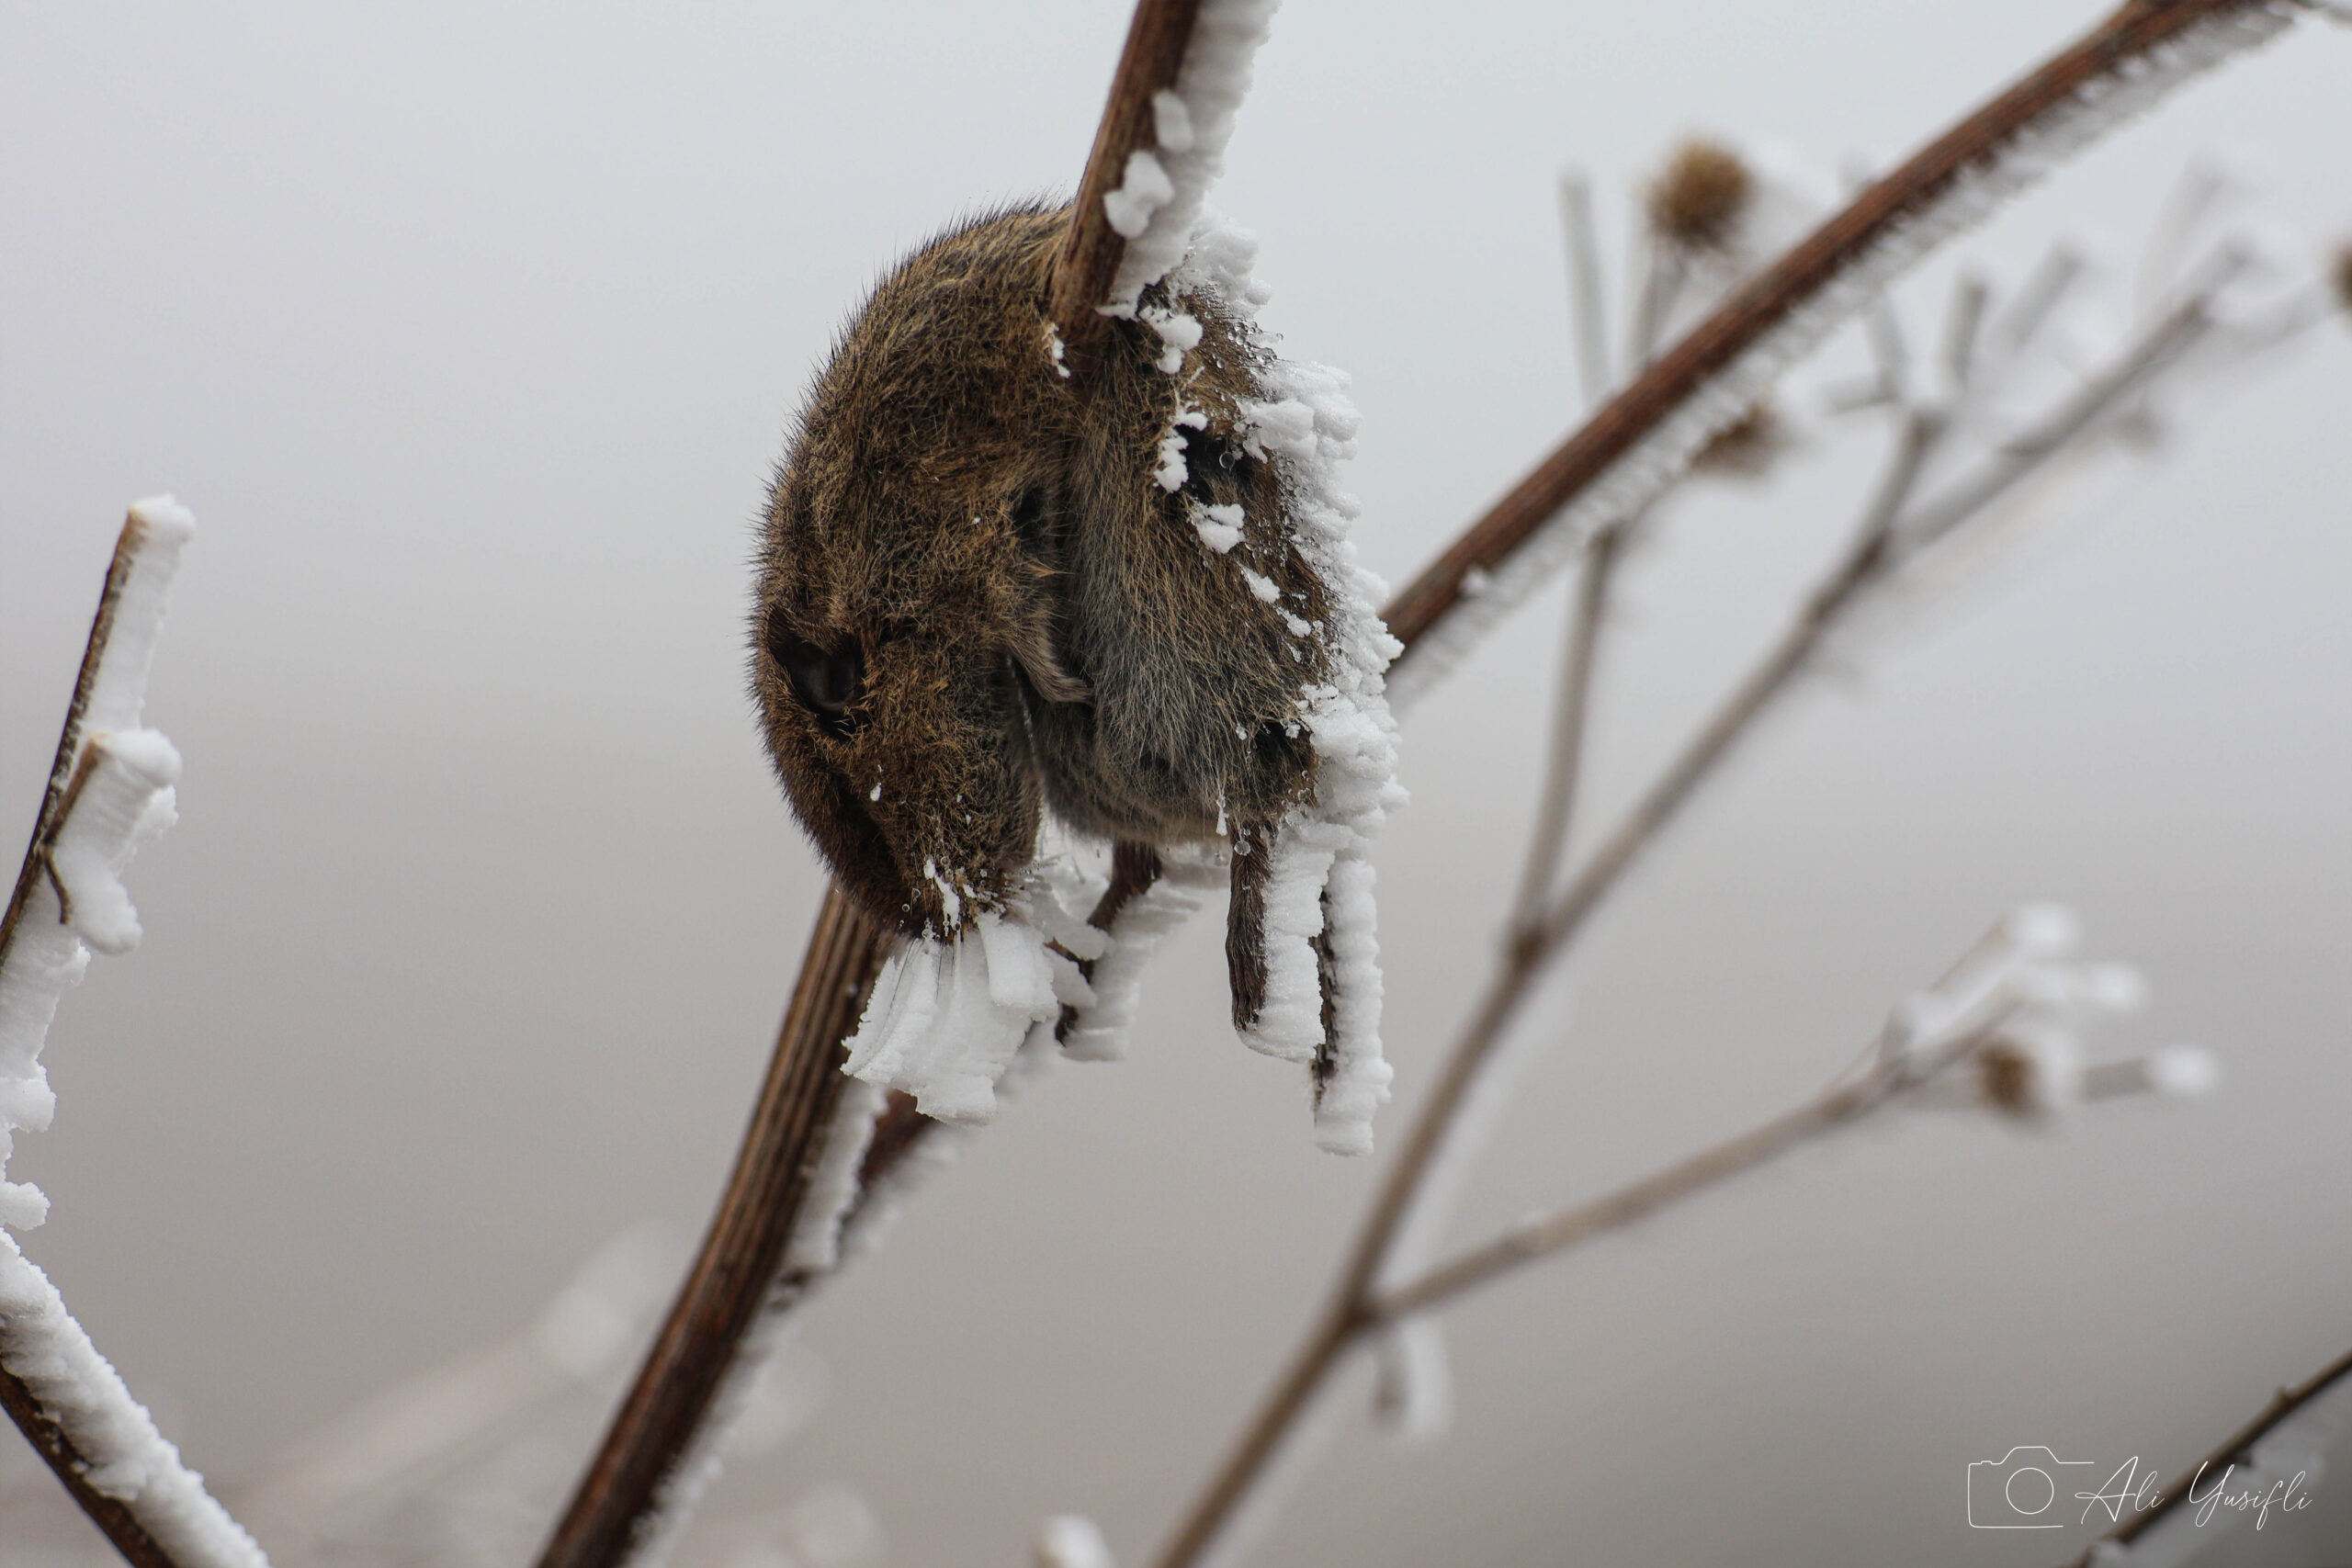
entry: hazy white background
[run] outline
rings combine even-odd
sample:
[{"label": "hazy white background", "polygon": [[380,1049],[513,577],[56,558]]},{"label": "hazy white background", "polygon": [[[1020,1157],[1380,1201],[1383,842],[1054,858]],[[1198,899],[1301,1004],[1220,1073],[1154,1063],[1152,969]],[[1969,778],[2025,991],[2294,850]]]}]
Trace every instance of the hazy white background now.
[{"label": "hazy white background", "polygon": [[[698,1226],[730,1154],[821,883],[756,749],[740,668],[749,532],[788,411],[876,269],[961,209],[1074,182],[1125,22],[1119,4],[8,5],[0,30],[0,841],[28,826],[107,548],[126,502],[168,488],[199,514],[148,710],[187,755],[181,824],[132,874],[148,942],[68,998],[48,1055],[62,1112],[16,1161],[56,1202],[28,1248],[208,1473],[230,1484],[366,1394],[517,1326],[609,1235],[647,1216]],[[2043,1562],[2080,1546],[1964,1529],[1963,1466],[2020,1444],[2175,1468],[2352,1341],[2352,826],[2351,337],[2333,325],[2290,363],[2194,416],[2164,465],[1785,716],[1626,890],[1534,1022],[1561,1043],[1523,1093],[1462,1219],[1464,1235],[1642,1168],[1806,1093],[1992,917],[2026,897],[2077,903],[2099,953],[2142,963],[2155,1002],[2109,1043],[2209,1043],[2230,1069],[2217,1100],[2109,1107],[2049,1137],[1971,1120],[1899,1120],[1507,1285],[1454,1314],[1459,1427],[1426,1452],[1367,1435],[1352,1411],[1264,1562]],[[1403,5],[1291,0],[1262,58],[1218,203],[1262,232],[1274,328],[1358,378],[1366,556],[1398,582],[1571,423],[1576,407],[1551,185],[1564,161],[1590,165],[1608,202],[1689,128],[1772,137],[1823,159],[1899,152],[2092,17],[2083,1]],[[1139,1561],[1290,1346],[1376,1172],[1314,1151],[1297,1076],[1231,1040],[1211,917],[1156,972],[1133,1062],[1051,1075],[807,1319],[834,1392],[812,1427],[728,1481],[723,1508],[840,1480],[869,1500],[896,1564],[1015,1563],[1039,1514],[1083,1510]],[[1493,935],[1532,794],[1558,615],[1549,596],[1410,720],[1406,812],[1381,858],[1399,1132]],[[1747,656],[1845,526],[1878,448],[1825,435],[1765,493],[1692,497],[1638,570],[1610,673],[1595,807],[1605,811]],[[2311,24],[2086,159],[1970,246],[2011,279],[2062,227],[2103,231],[2120,256],[2191,152],[2234,148],[2269,178],[2265,210],[2320,236],[2352,229],[2352,33]],[[0,1490],[0,1556],[42,1500]]]}]

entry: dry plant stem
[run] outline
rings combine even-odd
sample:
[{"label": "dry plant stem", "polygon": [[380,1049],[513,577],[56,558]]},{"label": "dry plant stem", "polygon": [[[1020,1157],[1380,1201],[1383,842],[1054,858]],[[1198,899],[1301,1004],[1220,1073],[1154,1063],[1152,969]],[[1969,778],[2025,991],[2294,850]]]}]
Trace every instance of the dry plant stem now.
[{"label": "dry plant stem", "polygon": [[1559,192],[1570,288],[1570,309],[1581,387],[1587,412],[1598,407],[1607,396],[1610,382],[1603,286],[1589,181],[1581,171],[1571,171],[1561,177]]},{"label": "dry plant stem", "polygon": [[[81,662],[43,799],[5,916],[0,916],[0,963],[5,963],[35,886],[49,871],[49,856],[79,794],[84,721],[101,660],[111,636],[117,607],[140,543],[138,522],[128,519],[119,534]],[[21,1381],[0,1367],[0,1404],[78,1506],[126,1561],[139,1568],[178,1568],[175,1559],[150,1536],[124,1502],[96,1491],[86,1478],[93,1466]]]},{"label": "dry plant stem", "polygon": [[119,601],[131,570],[141,536],[141,525],[128,518],[119,535],[72,694],[40,808],[28,841],[28,849],[0,924],[0,958],[5,960],[33,890],[47,869],[47,853],[63,822],[69,803],[67,797],[81,750],[83,726],[101,660],[110,639]]},{"label": "dry plant stem", "polygon": [[779,1036],[778,1043],[733,1172],[697,1259],[618,1415],[540,1559],[541,1568],[606,1568],[626,1559],[703,1422],[752,1323],[770,1295],[808,1191],[817,1143],[842,1089],[842,1041],[853,1031],[887,942],[836,886],[828,888]]},{"label": "dry plant stem", "polygon": [[1156,144],[1151,99],[1154,93],[1172,87],[1182,64],[1199,9],[1199,0],[1138,0],[1074,205],[1070,229],[1055,263],[1047,313],[1061,333],[1065,366],[1080,380],[1091,372],[1112,328],[1098,308],[1108,297],[1124,251],[1124,239],[1110,226],[1103,197],[1120,187],[1130,154]]},{"label": "dry plant stem", "polygon": [[[2283,1421],[2340,1381],[2352,1376],[2352,1352],[2347,1352],[2301,1385],[2278,1389],[2264,1410],[2204,1458],[2198,1468],[2207,1472],[2237,1465],[2250,1465],[2256,1446]],[[2188,1501],[2188,1486],[2165,1495],[2163,1500],[2144,1513],[2134,1516],[2073,1561],[2066,1568],[2090,1568],[2099,1545],[2110,1542],[2128,1545]],[[2193,1480],[2198,1471],[2188,1472]]]},{"label": "dry plant stem", "polygon": [[1386,613],[1389,628],[1410,649],[1462,600],[1470,573],[1497,571],[1565,505],[1760,338],[1828,288],[1881,237],[1940,197],[2026,129],[2070,101],[2077,90],[2212,17],[2252,8],[2254,0],[2134,0],[1871,186],[1784,256],[1733,291],[1706,320],[1644,369],[1589,422],[1574,433],[1404,590]]},{"label": "dry plant stem", "polygon": [[[722,1203],[665,1325],[540,1560],[540,1568],[611,1568],[626,1559],[704,1419],[744,1336],[772,1291],[807,1185],[807,1165],[840,1091],[839,1045],[854,1026],[887,942],[830,886],[763,1089]],[[1150,97],[1174,85],[1193,30],[1200,0],[1138,0],[1073,209],[1073,220],[1054,268],[1047,312],[1061,334],[1065,364],[1080,381],[1090,373],[1111,328],[1100,311],[1123,254],[1124,241],[1109,225],[1102,197],[1120,185],[1128,156],[1154,137]],[[862,1191],[924,1141],[929,1126],[907,1096],[893,1095],[877,1123],[859,1176]],[[1129,857],[1119,860],[1094,923],[1106,926],[1125,901],[1148,888],[1158,866]]]},{"label": "dry plant stem", "polygon": [[1994,459],[1895,523],[1911,550],[1934,541],[1994,502],[2046,465],[2093,423],[2114,410],[2209,331],[2212,323],[2210,296],[2201,292],[2185,300],[2143,332],[2113,365],[2089,381],[2037,426],[2007,443]]},{"label": "dry plant stem", "polygon": [[1514,906],[1514,931],[1526,931],[1534,924],[1550,895],[1568,835],[1580,778],[1600,636],[1606,618],[1609,596],[1630,523],[1600,530],[1588,547],[1569,621],[1553,728],[1553,744],[1527,860]]},{"label": "dry plant stem", "polygon": [[1990,1027],[1973,1032],[1920,1059],[1883,1063],[1855,1082],[1827,1090],[1807,1104],[1601,1197],[1529,1220],[1498,1238],[1379,1296],[1367,1310],[1371,1325],[1393,1323],[1439,1306],[1500,1276],[1623,1226],[1765,1163],[1821,1135],[1854,1123],[1891,1102],[1905,1089],[1936,1077],[1981,1047],[1989,1036]]},{"label": "dry plant stem", "polygon": [[[842,1084],[839,1043],[854,1029],[888,942],[833,887],[821,908],[763,1089],[719,1208],[670,1316],[540,1561],[541,1568],[600,1568],[625,1561],[640,1526],[659,1506],[662,1489],[690,1446],[750,1326],[762,1310],[785,1305],[777,1292],[797,1295],[817,1283],[815,1277],[779,1278],[780,1264],[797,1218],[817,1134],[828,1123]],[[861,1197],[932,1134],[935,1124],[916,1111],[912,1098],[894,1093],[877,1122],[860,1172]],[[1106,930],[1125,905],[1157,879],[1158,859],[1147,846],[1117,845],[1111,881],[1090,919]]]}]

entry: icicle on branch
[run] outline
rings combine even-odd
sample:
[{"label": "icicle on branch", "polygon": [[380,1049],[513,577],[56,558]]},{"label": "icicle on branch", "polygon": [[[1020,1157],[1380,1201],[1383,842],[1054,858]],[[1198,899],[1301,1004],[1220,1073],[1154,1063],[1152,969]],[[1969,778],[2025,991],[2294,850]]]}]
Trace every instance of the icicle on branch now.
[{"label": "icicle on branch", "polygon": [[[64,989],[83,977],[92,952],[125,954],[140,942],[141,926],[119,878],[134,853],[172,824],[180,760],[168,739],[141,724],[146,685],[180,553],[193,532],[193,518],[168,496],[134,504],[118,539],[29,845],[0,927],[0,1224],[24,1231],[42,1224],[50,1204],[37,1188],[4,1179],[15,1133],[46,1129],[56,1103],[39,1058]],[[143,1568],[266,1568],[262,1551],[208,1493],[69,1312],[54,1284],[0,1229],[0,1403],[78,1505],[126,1560]]]}]

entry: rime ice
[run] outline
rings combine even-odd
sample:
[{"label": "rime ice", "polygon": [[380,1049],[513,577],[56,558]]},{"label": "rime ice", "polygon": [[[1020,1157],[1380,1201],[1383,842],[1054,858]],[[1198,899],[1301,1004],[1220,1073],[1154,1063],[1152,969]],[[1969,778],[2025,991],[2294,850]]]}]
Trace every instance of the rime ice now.
[{"label": "rime ice", "polygon": [[[39,1057],[63,990],[85,975],[92,951],[119,955],[135,947],[142,932],[119,877],[134,853],[172,824],[180,759],[164,737],[141,726],[144,693],[173,577],[195,524],[186,510],[165,496],[133,506],[118,558],[124,569],[109,629],[55,784],[65,790],[43,872],[35,876],[0,967],[0,1176],[17,1132],[45,1129],[56,1104]],[[267,1568],[261,1550],[209,1495],[71,1314],[50,1279],[0,1230],[0,1360],[91,1465],[84,1477],[96,1492],[125,1503],[141,1526],[186,1568]],[[0,1224],[26,1230],[45,1220],[49,1201],[35,1187],[0,1179]]]},{"label": "rime ice", "polygon": [[164,736],[141,727],[144,691],[173,575],[194,523],[188,513],[166,497],[140,502],[131,511],[130,558],[106,641],[59,784],[66,790],[64,816],[53,831],[45,874],[36,876],[0,969],[0,1223],[24,1230],[42,1224],[49,1205],[37,1188],[4,1179],[15,1132],[45,1130],[55,1109],[40,1056],[63,989],[83,977],[92,951],[119,955],[134,948],[142,933],[119,877],[135,853],[175,821],[175,793],[181,760]]},{"label": "rime ice", "polygon": [[1135,314],[1141,291],[1165,277],[1183,261],[1208,191],[1219,175],[1237,112],[1249,89],[1253,54],[1266,36],[1275,0],[1204,0],[1173,90],[1158,93],[1152,101],[1156,152],[1139,150],[1130,157],[1120,189],[1104,196],[1104,209],[1113,228],[1126,241],[1105,311],[1124,317]]}]

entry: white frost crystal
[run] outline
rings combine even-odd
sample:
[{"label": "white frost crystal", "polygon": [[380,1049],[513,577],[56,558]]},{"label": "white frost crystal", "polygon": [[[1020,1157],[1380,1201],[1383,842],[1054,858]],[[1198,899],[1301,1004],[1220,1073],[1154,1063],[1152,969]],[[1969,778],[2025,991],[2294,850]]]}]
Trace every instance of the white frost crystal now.
[{"label": "white frost crystal", "polygon": [[[1391,1075],[1378,1037],[1382,997],[1369,841],[1386,814],[1406,799],[1395,778],[1397,739],[1385,698],[1385,671],[1401,649],[1377,616],[1386,586],[1360,565],[1348,532],[1362,505],[1340,483],[1337,465],[1353,456],[1360,419],[1345,394],[1346,376],[1328,367],[1269,355],[1260,374],[1260,399],[1242,409],[1246,449],[1279,465],[1286,532],[1329,591],[1333,624],[1322,630],[1330,656],[1327,679],[1305,691],[1298,717],[1317,755],[1317,792],[1281,823],[1265,852],[1273,856],[1265,889],[1266,1002],[1245,1043],[1271,1055],[1324,1066],[1316,1114],[1316,1141],[1334,1154],[1369,1153],[1373,1112],[1387,1097]],[[1213,294],[1247,324],[1271,294],[1251,274],[1255,237],[1214,217],[1204,219],[1170,292]],[[1331,1039],[1326,1040],[1319,943],[1329,952],[1334,1005]],[[1244,570],[1243,581],[1255,596],[1272,603],[1273,583]]]},{"label": "white frost crystal", "polygon": [[1034,1559],[1037,1568],[1115,1568],[1115,1562],[1098,1528],[1086,1517],[1063,1514],[1046,1518],[1040,1527]]},{"label": "white frost crystal", "polygon": [[1130,155],[1120,188],[1103,197],[1105,216],[1125,242],[1104,312],[1123,318],[1136,315],[1140,294],[1182,263],[1206,197],[1220,173],[1236,114],[1250,86],[1252,57],[1266,36],[1275,0],[1203,0],[1174,88],[1156,94],[1151,107],[1157,150],[1139,150]]},{"label": "white frost crystal", "polygon": [[1085,981],[1069,957],[1051,950],[1034,902],[1052,898],[1043,886],[1031,889],[1029,906],[981,910],[955,940],[911,939],[884,964],[856,1032],[850,1038],[846,1070],[854,1077],[912,1095],[923,1114],[952,1122],[977,1124],[992,1120],[996,1111],[995,1087],[1033,1027],[1056,1021],[1065,1000],[1085,997]]}]

